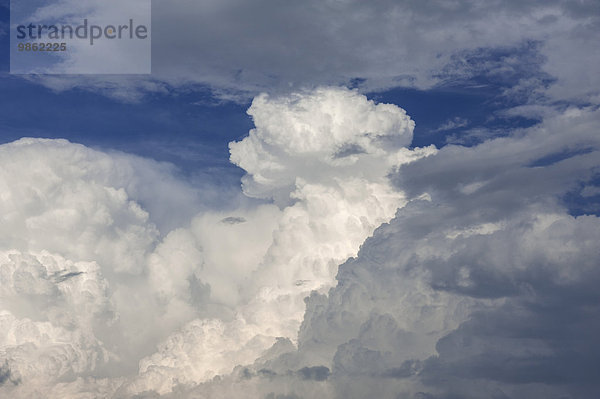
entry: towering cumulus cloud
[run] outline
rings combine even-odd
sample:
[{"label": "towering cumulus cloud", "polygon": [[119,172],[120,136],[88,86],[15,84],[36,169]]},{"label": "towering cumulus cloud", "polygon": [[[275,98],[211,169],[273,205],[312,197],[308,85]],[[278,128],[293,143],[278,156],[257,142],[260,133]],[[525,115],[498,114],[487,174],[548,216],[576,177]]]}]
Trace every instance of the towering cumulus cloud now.
[{"label": "towering cumulus cloud", "polygon": [[239,211],[232,217],[206,215],[196,218],[191,233],[202,248],[205,261],[195,276],[210,287],[210,302],[228,308],[228,317],[196,319],[162,343],[157,353],[141,361],[141,377],[132,384],[132,391],[152,389],[159,380],[160,392],[170,389],[172,381],[187,382],[202,381],[215,375],[230,372],[236,365],[251,363],[276,342],[278,336],[295,342],[305,308],[304,298],[313,290],[325,292],[334,283],[338,265],[350,256],[354,256],[360,245],[380,224],[389,220],[404,202],[403,195],[392,187],[387,176],[391,169],[431,153],[432,149],[408,150],[405,146],[410,143],[414,124],[400,108],[391,105],[375,104],[357,93],[343,89],[321,89],[314,92],[279,98],[270,98],[264,95],[256,98],[249,110],[256,126],[244,140],[231,144],[231,160],[248,172],[243,181],[244,194],[274,201],[274,205],[265,205],[256,210]]},{"label": "towering cumulus cloud", "polygon": [[[259,95],[248,110],[256,125],[247,138],[231,144],[231,161],[248,172],[243,179],[243,194],[261,201],[230,211],[203,211],[190,220],[186,217],[197,207],[199,194],[175,177],[169,166],[121,154],[107,154],[63,141],[25,139],[0,147],[0,279],[0,322],[1,394],[13,397],[127,397],[188,391],[218,375],[225,376],[242,366],[277,358],[281,353],[295,351],[304,315],[307,295],[321,296],[334,286],[339,264],[357,254],[360,245],[381,224],[389,221],[406,202],[404,192],[391,184],[389,172],[435,153],[435,148],[409,149],[414,124],[402,109],[392,105],[376,104],[351,90],[329,88],[278,98]],[[298,361],[293,373],[323,380],[330,370]],[[218,384],[205,389],[229,389]]]},{"label": "towering cumulus cloud", "polygon": [[267,353],[250,365],[237,367],[233,374],[185,389],[168,397],[213,398],[474,398],[591,398],[599,391],[600,354],[597,350],[600,271],[600,221],[597,206],[585,212],[571,207],[565,198],[587,197],[589,204],[598,204],[598,175],[600,170],[599,111],[594,108],[570,109],[548,116],[542,124],[473,147],[447,146],[434,154],[404,165],[392,174],[396,186],[406,194],[408,201],[390,222],[382,225],[365,241],[357,255],[340,265],[336,285],[325,294],[314,292],[310,295],[296,346],[282,339]]}]

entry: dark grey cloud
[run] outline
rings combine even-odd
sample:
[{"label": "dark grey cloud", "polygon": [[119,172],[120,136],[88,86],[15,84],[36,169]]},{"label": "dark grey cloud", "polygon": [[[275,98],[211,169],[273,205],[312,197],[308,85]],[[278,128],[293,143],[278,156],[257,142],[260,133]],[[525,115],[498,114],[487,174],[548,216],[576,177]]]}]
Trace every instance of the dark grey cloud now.
[{"label": "dark grey cloud", "polygon": [[221,220],[222,223],[229,224],[237,224],[246,222],[246,219],[242,217],[241,217],[229,216],[231,217],[227,217]]},{"label": "dark grey cloud", "polygon": [[560,196],[576,188],[581,188],[600,174],[599,154],[600,144],[595,133],[600,123],[600,113],[594,107],[586,110],[572,109],[549,117],[541,124],[531,129],[513,132],[511,136],[487,141],[476,147],[446,146],[433,157],[407,165],[391,178],[412,196],[427,192],[439,203],[449,208],[447,217],[459,217],[465,221],[475,212],[488,214],[490,221],[505,217],[510,213],[518,212],[529,206],[535,207],[541,204],[548,207],[560,203]]},{"label": "dark grey cloud", "polygon": [[329,368],[322,366],[317,366],[313,367],[304,367],[297,372],[303,379],[308,380],[322,381],[326,380],[329,376],[330,372]]},{"label": "dark grey cloud", "polygon": [[84,272],[64,272],[62,273],[56,273],[54,276],[55,281],[58,283],[63,282],[70,279],[78,276],[82,274],[84,274]]},{"label": "dark grey cloud", "polygon": [[12,372],[7,361],[5,361],[3,365],[0,366],[0,386],[7,384],[18,385],[21,381],[17,378],[13,378],[12,373]]}]

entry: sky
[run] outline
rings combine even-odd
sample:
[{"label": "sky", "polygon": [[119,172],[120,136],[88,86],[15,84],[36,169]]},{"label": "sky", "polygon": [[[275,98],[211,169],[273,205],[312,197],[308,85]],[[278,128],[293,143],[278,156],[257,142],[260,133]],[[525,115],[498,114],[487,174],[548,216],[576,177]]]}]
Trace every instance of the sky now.
[{"label": "sky", "polygon": [[[10,2],[0,0],[0,398],[259,398],[263,399],[460,398],[593,398],[600,389],[600,294],[600,77],[600,3],[592,0],[511,1],[307,0],[299,2],[223,0],[152,0],[152,74],[10,74]],[[63,0],[43,13],[74,16],[94,1]],[[74,55],[70,65],[92,67],[99,62],[85,51]],[[119,14],[117,3],[103,2],[97,13],[111,18]],[[100,46],[97,54],[107,60],[118,58]]]}]

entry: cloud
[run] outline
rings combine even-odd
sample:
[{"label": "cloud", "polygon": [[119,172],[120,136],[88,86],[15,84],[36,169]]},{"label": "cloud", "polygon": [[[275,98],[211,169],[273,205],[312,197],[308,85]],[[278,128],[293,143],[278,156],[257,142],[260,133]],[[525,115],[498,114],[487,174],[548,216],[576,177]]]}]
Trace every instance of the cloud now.
[{"label": "cloud", "polygon": [[[12,72],[32,74],[65,74],[69,75],[78,74],[138,74],[151,73],[151,49],[150,38],[144,33],[146,40],[128,40],[129,27],[127,27],[121,41],[121,25],[132,21],[133,26],[150,26],[151,5],[149,0],[131,0],[118,2],[89,0],[76,1],[68,0],[58,0],[40,5],[29,6],[19,3],[13,3],[11,9],[11,20],[15,27],[21,24],[27,25],[31,23],[40,27],[39,34],[46,36],[53,33],[47,29],[52,26],[60,28],[60,40],[64,43],[66,50],[56,54],[53,58],[36,63],[24,61],[17,54],[13,54]],[[85,26],[85,33],[75,34],[84,37],[85,41],[74,38],[62,31],[64,24],[72,27]],[[103,28],[112,26],[116,34],[110,40],[102,39]]]},{"label": "cloud", "polygon": [[469,122],[468,120],[459,117],[455,117],[453,118],[448,120],[441,125],[432,131],[435,132],[443,132],[456,129],[461,128],[468,126]]},{"label": "cloud", "polygon": [[[231,160],[248,172],[243,179],[243,191],[249,196],[273,200],[275,204],[242,213],[245,223],[223,224],[224,214],[202,216],[193,221],[191,231],[203,249],[203,267],[195,275],[211,287],[211,301],[233,309],[228,319],[195,320],[161,344],[157,353],[141,361],[142,377],[126,388],[131,392],[150,390],[160,380],[160,393],[169,391],[174,379],[180,382],[203,381],[217,374],[229,373],[238,364],[251,363],[273,344],[277,337],[287,337],[295,341],[305,307],[303,299],[312,290],[326,291],[333,283],[338,263],[355,254],[359,245],[378,225],[392,217],[397,207],[403,205],[403,195],[391,188],[387,175],[392,168],[432,153],[432,149],[408,150],[405,146],[411,141],[413,124],[404,111],[393,105],[375,104],[353,90],[324,88],[287,97],[258,96],[248,111],[256,126],[243,141],[230,144]],[[336,155],[342,147],[355,144],[361,146],[365,151],[339,159]]]},{"label": "cloud", "polygon": [[[285,97],[258,96],[249,110],[256,126],[245,139],[231,144],[231,160],[247,171],[243,181],[243,193],[262,200],[241,202],[240,208],[203,210],[198,204],[203,197],[176,176],[176,171],[168,165],[117,153],[106,153],[62,140],[25,139],[1,146],[0,205],[2,212],[1,245],[2,307],[1,350],[13,374],[23,384],[1,387],[10,397],[26,397],[44,392],[47,397],[66,397],[95,392],[127,397],[148,392],[167,394],[182,384],[197,384],[232,372],[236,366],[274,357],[295,344],[305,308],[304,298],[313,290],[324,293],[334,284],[338,265],[357,252],[360,244],[405,203],[404,193],[395,189],[388,177],[389,171],[435,153],[435,148],[409,149],[414,124],[403,110],[394,105],[376,104],[353,90],[322,88]],[[318,364],[288,369],[305,384],[327,381],[331,368]],[[357,145],[362,151],[339,152]]]},{"label": "cloud", "polygon": [[[600,299],[596,290],[600,276],[598,271],[600,219],[592,214],[573,216],[564,195],[570,192],[583,192],[599,174],[598,109],[569,109],[555,114],[536,127],[515,131],[510,136],[487,141],[473,147],[449,146],[429,156],[400,167],[392,176],[396,184],[411,199],[390,222],[382,225],[362,245],[358,254],[340,266],[335,285],[326,293],[313,292],[306,302],[306,311],[299,332],[297,349],[278,341],[271,355],[256,360],[254,364],[238,367],[233,374],[192,387],[181,386],[177,397],[272,397],[283,396],[338,398],[505,398],[590,397],[598,390],[596,340],[600,327],[597,323]],[[539,164],[535,161],[557,153],[570,153],[568,157]],[[305,379],[305,370],[323,370],[322,379]],[[586,147],[586,151],[567,150]]]},{"label": "cloud", "polygon": [[[325,85],[360,83],[361,91],[376,91],[400,86],[426,89],[437,85],[480,77],[499,80],[511,73],[536,68],[534,79],[545,79],[549,76],[557,81],[547,93],[553,99],[574,99],[597,102],[598,81],[586,66],[598,64],[595,39],[598,31],[598,11],[596,2],[543,1],[517,2],[439,1],[416,2],[387,0],[374,3],[351,0],[338,1],[276,2],[265,0],[249,3],[238,0],[196,2],[187,0],[154,3],[152,32],[153,76],[148,79],[136,77],[44,77],[38,81],[57,90],[79,87],[114,95],[118,98],[134,101],[147,92],[162,92],[198,86],[211,88],[217,97],[245,101],[263,91],[282,93]],[[512,56],[498,57],[498,52],[509,52]],[[585,60],[585,62],[565,62],[565,60]]]},{"label": "cloud", "polygon": [[4,365],[0,367],[0,386],[6,383],[12,383],[16,385],[21,381],[17,380],[12,379],[12,373],[8,365],[8,361],[7,363],[6,361]]},{"label": "cloud", "polygon": [[[598,330],[590,315],[597,312],[598,299],[593,288],[598,276],[594,266],[599,254],[593,243],[598,237],[599,220],[594,216],[571,217],[557,201],[570,185],[590,178],[590,170],[598,170],[597,158],[580,155],[556,164],[535,168],[536,173],[528,173],[526,161],[540,155],[533,145],[525,145],[528,139],[537,142],[542,131],[549,147],[539,149],[549,154],[554,151],[551,138],[566,140],[561,145],[575,145],[594,141],[588,121],[597,119],[596,111],[573,116],[561,115],[521,137],[495,140],[473,148],[454,148],[452,156],[446,158],[443,150],[417,167],[409,166],[400,174],[410,175],[417,186],[428,180],[433,203],[422,202],[409,205],[387,226],[380,229],[362,248],[357,260],[341,267],[338,287],[330,293],[327,320],[336,320],[331,315],[361,306],[355,302],[340,306],[337,298],[350,297],[351,290],[386,293],[369,302],[363,316],[352,324],[352,319],[336,328],[347,331],[353,327],[356,335],[344,337],[337,347],[334,359],[334,375],[340,374],[340,397],[365,397],[360,385],[351,382],[375,377],[364,389],[382,392],[380,397],[394,397],[394,392],[427,392],[433,397],[546,397],[550,396],[585,397],[596,389],[590,379],[593,357],[583,348],[593,345],[589,330]],[[391,313],[394,320],[379,340],[364,333],[373,321],[372,313]],[[468,153],[481,155],[496,168],[488,174]],[[560,122],[568,122],[573,138],[565,139]],[[478,189],[465,191],[460,186],[474,181],[482,185]],[[430,355],[405,353],[406,348],[431,350]],[[427,162],[441,174],[438,180],[427,174]],[[526,150],[519,153],[505,146],[511,142]],[[315,340],[332,324],[328,323],[315,332]],[[422,330],[435,314],[438,324]],[[402,339],[392,346],[385,345],[393,336]],[[418,319],[406,321],[407,315],[418,315]],[[385,382],[390,375],[400,380]]]},{"label": "cloud", "polygon": [[[380,179],[392,165],[399,165],[404,159],[409,160],[414,153],[403,148],[411,144],[414,124],[402,109],[390,104],[375,104],[354,92],[343,89],[318,89],[309,95],[297,94],[280,99],[261,95],[254,100],[248,111],[256,126],[243,141],[230,143],[231,161],[246,170],[249,174],[243,179],[245,193],[250,196],[274,198],[278,203],[288,198],[300,179],[307,183],[316,182],[331,186],[334,179]],[[282,190],[281,194],[274,190]]]}]

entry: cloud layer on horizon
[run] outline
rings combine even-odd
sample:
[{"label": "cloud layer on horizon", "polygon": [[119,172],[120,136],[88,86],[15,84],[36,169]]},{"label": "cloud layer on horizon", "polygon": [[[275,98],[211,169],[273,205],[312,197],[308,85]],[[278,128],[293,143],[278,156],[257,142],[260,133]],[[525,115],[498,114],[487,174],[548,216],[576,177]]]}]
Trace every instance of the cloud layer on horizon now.
[{"label": "cloud layer on horizon", "polygon": [[[301,3],[264,0],[249,3],[239,0],[203,1],[178,0],[153,3],[153,76],[147,79],[138,77],[47,76],[30,78],[58,91],[78,87],[100,92],[128,101],[136,101],[149,92],[167,93],[180,88],[207,87],[219,98],[245,101],[263,91],[282,93],[325,85],[358,85],[362,91],[379,91],[396,87],[427,89],[439,84],[450,84],[482,76],[492,80],[522,69],[534,69],[533,77],[520,77],[510,85],[523,95],[528,89],[543,93],[551,101],[570,99],[598,103],[598,77],[588,66],[600,64],[597,40],[600,12],[596,1],[487,1],[465,0],[450,2],[440,0],[399,2],[391,0],[368,2],[353,0],[310,1]],[[71,0],[59,3],[64,12],[71,15],[79,2]],[[498,57],[496,53],[510,51],[510,56]]]}]

